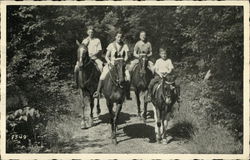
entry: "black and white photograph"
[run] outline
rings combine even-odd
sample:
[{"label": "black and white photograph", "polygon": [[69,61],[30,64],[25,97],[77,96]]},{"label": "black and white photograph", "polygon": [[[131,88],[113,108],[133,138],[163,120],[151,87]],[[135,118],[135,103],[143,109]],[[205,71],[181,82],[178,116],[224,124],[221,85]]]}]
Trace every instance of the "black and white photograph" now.
[{"label": "black and white photograph", "polygon": [[0,98],[6,102],[1,104],[1,122],[1,131],[4,139],[1,143],[5,155],[12,154],[37,154],[73,154],[92,154],[140,154],[144,155],[153,154],[193,155],[212,154],[221,155],[247,155],[245,148],[250,144],[243,141],[249,140],[249,105],[249,101],[249,89],[244,89],[249,81],[249,77],[245,75],[249,69],[248,36],[249,18],[245,18],[248,5],[242,2],[234,5],[219,4],[215,5],[184,5],[180,3],[173,5],[158,2],[148,3],[131,2],[122,4],[105,2],[91,3],[82,3],[62,5],[57,2],[45,5],[41,3],[2,3],[1,14],[1,44],[2,48],[1,55],[1,83],[6,79],[5,85],[1,85],[1,93],[7,93]]}]

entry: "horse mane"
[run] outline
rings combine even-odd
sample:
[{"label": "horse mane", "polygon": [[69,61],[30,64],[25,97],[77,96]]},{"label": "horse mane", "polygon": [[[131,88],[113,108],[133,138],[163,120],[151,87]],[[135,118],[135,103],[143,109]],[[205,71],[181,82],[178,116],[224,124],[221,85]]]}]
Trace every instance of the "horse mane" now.
[{"label": "horse mane", "polygon": [[88,52],[87,46],[83,44],[80,44],[77,50],[77,61],[80,61],[80,49],[83,48],[87,51],[84,53],[84,58],[82,62],[83,62],[83,64],[87,63],[90,59],[91,61],[91,59]]}]

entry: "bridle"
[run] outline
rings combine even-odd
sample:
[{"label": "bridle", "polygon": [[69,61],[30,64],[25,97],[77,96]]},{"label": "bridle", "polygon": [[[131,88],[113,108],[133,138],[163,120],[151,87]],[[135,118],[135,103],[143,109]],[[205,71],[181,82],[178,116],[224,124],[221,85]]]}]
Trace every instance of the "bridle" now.
[{"label": "bridle", "polygon": [[[139,54],[139,59],[140,63],[144,62],[143,61],[143,59],[146,59],[145,61],[147,62],[147,54],[146,54],[142,53],[144,54]],[[143,65],[146,65],[148,64],[144,64],[142,65],[141,63],[142,66],[143,67],[147,67],[145,66]]]},{"label": "bridle", "polygon": [[[164,86],[167,85],[173,85],[174,83],[175,82],[170,82],[165,79],[167,77],[163,77],[162,80],[162,85],[161,83],[162,87],[162,93],[163,93],[161,97],[164,101],[162,102],[166,103],[165,100],[166,96],[167,97],[171,98],[171,92],[169,96],[168,94],[167,96],[166,91]],[[171,90],[171,86],[169,86],[170,91]]]},{"label": "bridle", "polygon": [[[111,80],[113,83],[114,84],[116,84],[114,85],[120,88],[121,88],[125,87],[123,86],[119,83],[119,77],[118,79],[114,79],[115,76],[112,75],[111,70],[113,70],[117,76],[119,73],[116,66],[114,64],[113,67],[109,64],[108,65],[109,69],[109,73]],[[121,60],[122,59],[123,61],[123,58],[118,58],[115,60]]]}]

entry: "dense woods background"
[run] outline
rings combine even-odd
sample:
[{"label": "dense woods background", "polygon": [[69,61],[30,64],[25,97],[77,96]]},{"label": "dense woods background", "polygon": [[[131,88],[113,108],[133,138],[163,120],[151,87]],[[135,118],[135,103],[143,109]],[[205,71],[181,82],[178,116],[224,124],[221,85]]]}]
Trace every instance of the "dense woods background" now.
[{"label": "dense woods background", "polygon": [[[224,7],[198,7],[174,6],[170,7],[114,6],[7,6],[7,152],[42,152],[47,148],[53,148],[52,139],[60,141],[60,133],[53,128],[52,122],[57,123],[63,115],[67,116],[71,114],[71,110],[69,97],[76,92],[72,89],[73,81],[73,68],[76,61],[76,47],[75,40],[82,40],[86,35],[86,26],[93,25],[96,29],[96,34],[101,40],[104,51],[100,57],[104,56],[106,47],[114,38],[115,31],[119,28],[125,33],[125,40],[129,45],[131,52],[139,36],[139,32],[143,30],[147,32],[148,38],[153,47],[153,62],[158,58],[158,47],[163,46],[168,47],[168,52],[174,63],[180,81],[184,89],[182,93],[184,101],[191,109],[181,112],[177,120],[189,122],[193,129],[191,138],[188,144],[193,153],[242,153],[243,127],[243,17],[243,7]],[[209,70],[212,76],[208,80],[202,81]],[[192,84],[190,88],[184,87]]]}]

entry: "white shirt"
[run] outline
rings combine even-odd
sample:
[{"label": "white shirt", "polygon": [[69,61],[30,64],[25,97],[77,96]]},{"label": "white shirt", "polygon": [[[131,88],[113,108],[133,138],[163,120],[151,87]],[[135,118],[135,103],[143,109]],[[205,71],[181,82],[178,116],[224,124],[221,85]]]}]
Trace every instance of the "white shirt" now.
[{"label": "white shirt", "polygon": [[102,48],[100,40],[97,38],[93,38],[91,39],[89,37],[85,38],[82,42],[84,44],[89,46],[87,46],[88,48],[89,56],[91,57],[96,56],[98,52],[102,50]]},{"label": "white shirt", "polygon": [[[128,46],[126,45],[128,44],[123,44],[123,46],[119,45],[118,43],[115,43],[116,47],[115,49],[114,42],[113,42],[109,44],[107,48],[107,51],[110,51],[110,59],[111,63],[113,63],[115,59],[115,52],[118,51],[116,52],[120,51],[119,54],[122,54],[124,52],[127,54],[129,50]],[[122,50],[121,48],[122,47]]]},{"label": "white shirt", "polygon": [[157,60],[154,67],[156,68],[154,69],[159,71],[157,72],[164,73],[171,73],[171,72],[174,68],[173,64],[172,63],[171,59],[164,60],[161,58]]},{"label": "white shirt", "polygon": [[152,51],[152,47],[150,42],[144,42],[141,40],[139,41],[135,44],[134,51],[138,54],[142,54],[142,52],[145,52],[145,54],[150,54]]}]

